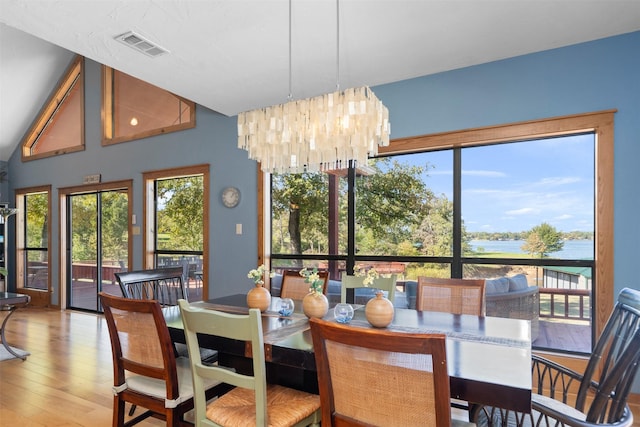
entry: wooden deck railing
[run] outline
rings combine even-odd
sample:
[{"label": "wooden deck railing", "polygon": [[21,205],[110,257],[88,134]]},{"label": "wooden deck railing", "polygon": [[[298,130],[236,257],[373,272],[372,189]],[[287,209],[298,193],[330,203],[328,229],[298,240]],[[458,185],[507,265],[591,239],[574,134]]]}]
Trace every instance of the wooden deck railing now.
[{"label": "wooden deck railing", "polygon": [[[540,303],[541,307],[544,300],[549,299],[549,312],[543,312],[541,308],[539,315],[542,318],[559,318],[590,321],[590,311],[591,291],[584,289],[569,289],[547,288],[539,288],[540,298]],[[570,308],[576,305],[575,301],[577,298],[577,311],[578,315],[572,315]],[[560,308],[559,312],[555,311]]]}]

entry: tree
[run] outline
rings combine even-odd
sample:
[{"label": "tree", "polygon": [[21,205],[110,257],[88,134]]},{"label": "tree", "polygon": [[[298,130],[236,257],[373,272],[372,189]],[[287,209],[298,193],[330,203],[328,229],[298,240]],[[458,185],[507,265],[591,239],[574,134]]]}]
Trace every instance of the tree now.
[{"label": "tree", "polygon": [[189,176],[191,177],[175,178],[158,181],[157,187],[158,199],[157,226],[158,234],[166,234],[171,237],[164,242],[158,242],[158,249],[201,251],[203,247],[203,203],[204,193],[202,176]]},{"label": "tree", "polygon": [[522,250],[532,255],[535,255],[541,258],[548,256],[548,254],[562,250],[564,243],[562,239],[562,233],[557,231],[554,227],[544,221],[542,224],[534,227],[528,232],[526,242],[521,247]]}]

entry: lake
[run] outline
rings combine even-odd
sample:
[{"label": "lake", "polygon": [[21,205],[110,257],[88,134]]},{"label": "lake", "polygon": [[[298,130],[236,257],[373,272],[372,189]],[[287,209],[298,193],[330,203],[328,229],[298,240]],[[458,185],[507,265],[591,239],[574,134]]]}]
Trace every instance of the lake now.
[{"label": "lake", "polygon": [[[566,240],[564,244],[563,250],[549,254],[550,258],[573,259],[593,259],[594,247],[594,240]],[[502,241],[492,240],[471,240],[470,243],[475,252],[479,248],[483,248],[484,252],[524,253],[520,247],[526,242],[522,240],[506,240]]]}]

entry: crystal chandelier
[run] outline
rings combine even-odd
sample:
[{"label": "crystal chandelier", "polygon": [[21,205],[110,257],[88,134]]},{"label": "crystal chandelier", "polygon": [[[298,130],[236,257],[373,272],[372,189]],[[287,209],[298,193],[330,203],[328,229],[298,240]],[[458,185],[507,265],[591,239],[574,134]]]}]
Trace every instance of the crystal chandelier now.
[{"label": "crystal chandelier", "polygon": [[[388,110],[368,86],[340,91],[338,82],[336,92],[302,100],[291,100],[291,1],[289,0],[289,102],[238,114],[238,147],[247,150],[249,158],[259,161],[264,172],[277,173],[289,173],[312,172],[347,168],[350,160],[359,165],[366,165],[368,157],[377,155],[378,146],[389,146],[390,127]],[[337,0],[338,30],[337,40],[339,40],[339,5]],[[337,73],[339,76],[339,41],[337,54]]]}]

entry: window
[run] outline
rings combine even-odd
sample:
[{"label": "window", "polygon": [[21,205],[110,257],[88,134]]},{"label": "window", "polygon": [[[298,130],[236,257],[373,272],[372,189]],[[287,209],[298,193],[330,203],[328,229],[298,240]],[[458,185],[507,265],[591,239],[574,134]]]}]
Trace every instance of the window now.
[{"label": "window", "polygon": [[209,165],[191,167],[144,173],[145,190],[145,261],[145,268],[158,268],[182,266],[184,281],[188,288],[189,300],[199,300],[208,293],[204,288],[207,281],[207,269],[203,260],[208,259],[208,223]]},{"label": "window", "polygon": [[103,108],[105,112],[103,120],[103,145],[113,144],[195,127],[195,104],[164,90],[138,79],[108,67],[103,67],[104,92],[103,97]]},{"label": "window", "polygon": [[26,161],[83,150],[84,146],[84,105],[83,58],[78,56],[74,60],[61,80],[50,99],[46,103],[22,142],[22,160]]},{"label": "window", "polygon": [[[338,217],[348,225],[346,231],[337,232],[337,240],[347,234],[346,252],[333,251],[313,252],[308,241],[314,232],[302,233],[301,254],[279,253],[276,244],[271,247],[272,267],[278,268],[285,263],[292,265],[319,266],[342,263],[342,267],[331,269],[333,279],[339,280],[342,271],[350,272],[356,265],[364,263],[380,266],[387,272],[399,274],[404,281],[423,275],[454,277],[497,277],[505,273],[524,273],[530,285],[542,285],[547,270],[563,267],[580,267],[597,294],[580,297],[579,305],[587,310],[582,319],[590,323],[591,301],[597,297],[603,304],[593,311],[596,322],[592,331],[587,333],[588,343],[604,321],[599,313],[610,313],[611,287],[612,264],[601,255],[612,248],[610,223],[612,211],[600,197],[611,192],[612,176],[612,140],[609,133],[613,114],[606,113],[587,115],[441,135],[409,138],[392,142],[391,146],[380,151],[382,157],[371,162],[372,173],[349,172],[353,177],[355,193],[347,208],[338,210]],[[481,233],[490,222],[503,226],[527,215],[517,231],[527,231],[547,222],[560,226],[570,218],[577,230],[562,229],[560,246],[570,246],[566,238],[583,244],[581,255],[568,255],[553,247],[542,252],[522,249],[526,244],[533,248],[533,242],[517,241],[519,256],[502,249],[497,256],[489,253],[486,243],[478,242],[490,235]],[[294,188],[273,193],[272,242],[279,236],[276,224],[287,223],[274,207],[284,205],[280,194],[296,194],[300,184],[291,178]],[[541,304],[556,305],[552,298],[555,291],[541,292]],[[543,163],[536,161],[536,150],[549,154],[556,161]],[[591,349],[572,348],[567,351],[587,352]],[[308,200],[314,200],[313,191],[306,190]],[[332,233],[326,233],[331,247]],[[542,344],[540,348],[553,348],[548,344]],[[330,189],[328,200],[335,196]],[[528,196],[528,204],[521,203]],[[519,238],[526,239],[524,232]]]},{"label": "window", "polygon": [[49,305],[50,279],[50,257],[49,246],[51,229],[49,224],[50,212],[50,186],[16,190],[16,205],[18,209],[19,220],[16,227],[18,287],[21,292],[25,292],[32,296],[32,305]]}]

